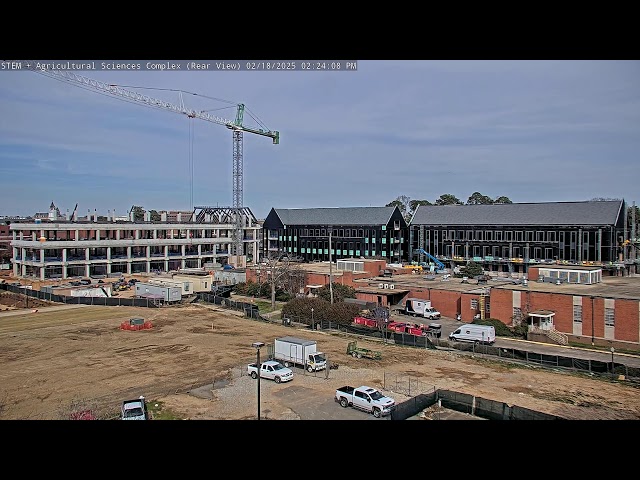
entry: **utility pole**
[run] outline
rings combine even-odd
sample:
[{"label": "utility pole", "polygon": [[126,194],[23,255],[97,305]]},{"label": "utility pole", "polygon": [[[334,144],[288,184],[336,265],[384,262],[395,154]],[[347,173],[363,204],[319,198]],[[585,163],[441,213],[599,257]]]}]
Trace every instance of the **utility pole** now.
[{"label": "utility pole", "polygon": [[332,226],[328,226],[329,240],[329,266],[330,288],[330,302],[332,306],[334,303],[332,274]]}]

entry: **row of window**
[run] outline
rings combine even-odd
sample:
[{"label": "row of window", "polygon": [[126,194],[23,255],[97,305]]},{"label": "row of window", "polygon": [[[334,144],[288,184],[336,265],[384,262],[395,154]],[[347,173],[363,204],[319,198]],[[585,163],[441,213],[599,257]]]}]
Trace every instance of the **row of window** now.
[{"label": "row of window", "polygon": [[[279,242],[297,242],[298,240],[297,236],[290,237],[283,237],[281,236],[277,238]],[[366,238],[364,239],[364,243],[367,244],[369,243],[373,244],[377,241],[376,237],[370,238],[372,239]],[[404,241],[403,237],[398,239],[390,239],[390,243],[403,243]],[[379,239],[382,244],[387,244],[387,238],[383,237]],[[309,243],[317,243],[315,242],[310,242],[307,240],[301,240],[302,244]],[[335,245],[342,243],[339,241],[335,241],[335,240],[331,242]],[[328,241],[325,241],[324,244],[328,246]],[[350,242],[350,245],[353,245],[353,242]]]},{"label": "row of window", "polygon": [[[340,255],[360,257],[361,255],[366,257],[379,255],[384,257],[387,256],[387,252],[383,250],[382,251],[370,250],[372,251],[366,250],[363,251],[359,250],[332,249],[332,255],[340,256]],[[312,254],[329,255],[329,249],[312,248],[300,248],[300,254]],[[288,247],[288,248],[283,249],[289,253],[298,253],[297,248]],[[389,255],[400,255],[402,252],[390,252]]]},{"label": "row of window", "polygon": [[[574,231],[521,231],[517,230],[513,231],[475,230],[426,230],[425,233],[427,239],[431,233],[435,240],[440,236],[443,241],[509,241],[532,242],[566,242],[576,243],[578,238],[578,232]],[[592,243],[595,243],[597,232],[583,232],[583,243],[589,243],[590,237],[592,237]]]},{"label": "row of window", "polygon": [[[606,326],[615,326],[615,310],[612,308],[604,308],[604,322]],[[581,305],[573,305],[573,323],[582,323],[582,314],[583,310]]]}]

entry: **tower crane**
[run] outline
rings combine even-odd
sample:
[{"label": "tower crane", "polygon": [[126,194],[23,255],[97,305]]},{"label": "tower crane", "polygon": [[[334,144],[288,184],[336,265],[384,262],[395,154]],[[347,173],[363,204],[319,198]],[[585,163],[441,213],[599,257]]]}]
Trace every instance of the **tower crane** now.
[{"label": "tower crane", "polygon": [[213,115],[204,110],[195,110],[185,106],[182,96],[183,92],[179,92],[179,105],[174,104],[161,100],[112,84],[88,78],[72,71],[36,68],[37,61],[23,61],[21,65],[25,65],[27,69],[51,78],[66,82],[78,87],[119,98],[127,101],[184,115],[191,119],[195,118],[224,126],[232,130],[233,144],[233,152],[232,159],[233,163],[232,174],[233,185],[232,190],[232,209],[235,214],[235,220],[233,244],[234,255],[243,255],[242,221],[243,197],[243,133],[247,132],[271,138],[274,144],[279,144],[279,132],[260,128],[253,128],[243,125],[243,120],[245,108],[245,104],[237,104],[236,115],[233,121]]}]

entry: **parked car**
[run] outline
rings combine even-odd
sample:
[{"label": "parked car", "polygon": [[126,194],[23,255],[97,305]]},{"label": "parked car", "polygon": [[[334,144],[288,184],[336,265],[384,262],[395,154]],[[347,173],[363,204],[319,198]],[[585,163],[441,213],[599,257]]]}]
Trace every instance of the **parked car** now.
[{"label": "parked car", "polygon": [[[270,379],[275,381],[275,383],[287,382],[293,380],[293,371],[277,361],[270,360],[262,363],[260,369],[260,377]],[[252,378],[257,379],[258,377],[258,372],[257,363],[252,363],[247,365],[247,372]]]}]

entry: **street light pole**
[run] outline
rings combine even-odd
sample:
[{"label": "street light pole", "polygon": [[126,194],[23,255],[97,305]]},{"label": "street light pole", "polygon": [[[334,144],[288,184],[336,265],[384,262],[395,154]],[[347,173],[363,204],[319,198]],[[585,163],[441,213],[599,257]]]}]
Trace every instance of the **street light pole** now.
[{"label": "street light pole", "polygon": [[315,330],[314,320],[313,316],[314,310],[313,306],[311,309],[311,324],[312,330]]},{"label": "street light pole", "polygon": [[334,301],[332,281],[332,227],[328,227],[329,239],[329,266],[330,288],[330,302],[332,306],[334,302]]},{"label": "street light pole", "polygon": [[613,346],[610,348],[612,361],[611,371],[612,377],[614,374],[614,352],[615,350]]},{"label": "street light pole", "polygon": [[257,358],[256,361],[256,365],[258,374],[257,379],[257,420],[260,420],[260,395],[261,373],[260,352],[260,348],[266,345],[262,342],[255,342],[251,345],[256,349]]}]

